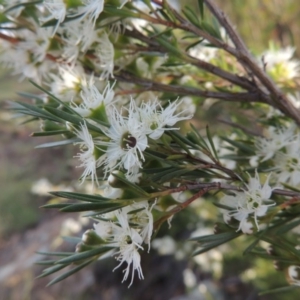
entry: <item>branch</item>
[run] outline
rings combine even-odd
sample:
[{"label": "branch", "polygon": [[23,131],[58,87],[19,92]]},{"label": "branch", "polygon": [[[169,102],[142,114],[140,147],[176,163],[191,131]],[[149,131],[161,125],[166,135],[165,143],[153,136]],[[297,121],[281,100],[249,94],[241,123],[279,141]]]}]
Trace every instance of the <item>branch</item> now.
[{"label": "branch", "polygon": [[225,29],[236,47],[237,52],[233,55],[248,69],[258,78],[263,85],[269,92],[271,96],[271,102],[273,106],[279,109],[284,113],[293,119],[300,126],[300,115],[298,110],[291,104],[287,98],[272,80],[264,71],[258,64],[249,51],[245,45],[243,41],[234,29],[234,28],[223,12],[218,8],[212,0],[204,0],[207,6],[213,15],[217,18],[220,23]]},{"label": "branch", "polygon": [[[218,67],[205,61],[198,59],[189,55],[185,53],[181,53],[181,57],[187,62],[214,75],[220,78],[224,79],[233,84],[237,85],[246,90],[253,91],[255,88],[254,84],[246,78],[233,74]],[[154,40],[152,40],[156,37],[148,37],[135,30],[126,30],[125,35],[135,38],[142,41],[146,43],[150,46],[148,50],[155,50],[162,53],[168,53],[167,49],[158,43]],[[183,26],[175,26],[178,28],[182,28],[187,29]]]},{"label": "branch", "polygon": [[186,87],[175,85],[168,85],[159,83],[148,79],[137,77],[128,72],[122,71],[117,74],[113,74],[115,78],[120,81],[133,83],[145,87],[145,90],[149,91],[170,92],[179,95],[189,95],[208,98],[220,99],[225,101],[234,102],[254,102],[267,103],[261,96],[261,95],[256,92],[236,93],[222,92],[218,92],[204,91],[196,88],[190,87]]}]

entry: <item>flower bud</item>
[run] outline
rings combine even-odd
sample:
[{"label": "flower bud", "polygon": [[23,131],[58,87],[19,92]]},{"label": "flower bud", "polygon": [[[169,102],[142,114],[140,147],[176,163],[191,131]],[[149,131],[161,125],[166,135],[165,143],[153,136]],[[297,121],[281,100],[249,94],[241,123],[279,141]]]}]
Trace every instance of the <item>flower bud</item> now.
[{"label": "flower bud", "polygon": [[82,240],[85,245],[93,246],[95,245],[99,245],[105,243],[105,241],[97,235],[95,231],[91,229],[90,229],[83,233]]},{"label": "flower bud", "polygon": [[[120,171],[119,170],[115,170],[109,175],[108,179],[108,183],[111,187],[116,188],[125,188],[127,185],[121,180],[117,177],[118,176],[126,180],[126,178],[124,174]],[[118,175],[117,176],[113,176],[116,175]]]}]

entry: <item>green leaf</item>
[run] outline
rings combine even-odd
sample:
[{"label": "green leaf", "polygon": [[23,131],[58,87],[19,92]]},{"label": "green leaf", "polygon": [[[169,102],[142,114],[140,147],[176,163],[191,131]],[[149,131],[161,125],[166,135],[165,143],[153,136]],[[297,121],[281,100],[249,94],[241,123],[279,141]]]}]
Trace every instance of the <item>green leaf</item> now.
[{"label": "green leaf", "polygon": [[222,38],[219,28],[215,26],[213,26],[207,22],[206,21],[202,21],[201,24],[201,28],[210,34],[214,37],[218,39],[222,40]]},{"label": "green leaf", "polygon": [[198,5],[200,12],[201,19],[205,18],[204,17],[204,0],[198,0]]},{"label": "green leaf", "polygon": [[231,140],[226,137],[222,136],[221,138],[226,141],[230,144],[241,150],[250,155],[255,155],[255,153],[254,149],[252,149],[249,145],[245,145],[245,144],[240,142]]},{"label": "green leaf", "polygon": [[[82,16],[84,15],[82,14],[77,14],[75,15],[70,15],[66,16],[63,22],[60,23],[62,24],[78,19]],[[56,19],[52,19],[48,21],[44,23],[43,23],[41,27],[56,27],[58,22],[60,22]]]},{"label": "green leaf", "polygon": [[120,201],[112,200],[114,201],[108,201],[97,203],[78,203],[69,205],[60,209],[60,211],[65,212],[74,212],[93,211],[99,211],[100,214],[102,209],[110,209],[110,211],[113,211],[121,208],[128,205],[129,204],[128,202],[124,200]]},{"label": "green leaf", "polygon": [[36,253],[38,254],[50,256],[69,256],[75,254],[72,252],[51,252],[37,251]]},{"label": "green leaf", "polygon": [[187,19],[194,25],[199,28],[200,28],[200,22],[197,16],[192,8],[188,6],[185,6],[183,10],[182,11],[182,12]]},{"label": "green leaf", "polygon": [[187,139],[177,132],[175,131],[168,131],[167,134],[172,137],[173,140],[189,154],[190,154],[190,149],[186,146],[188,145],[193,146],[191,147],[195,148],[195,144],[192,143]]},{"label": "green leaf", "polygon": [[268,231],[266,230],[265,230],[261,232],[254,241],[253,243],[252,243],[244,250],[243,255],[245,255],[252,251],[256,246],[261,239],[261,237]]},{"label": "green leaf", "polygon": [[227,232],[216,234],[208,235],[197,237],[192,238],[188,239],[191,241],[195,241],[199,243],[207,243],[219,241],[225,241],[225,242],[235,238],[241,235],[242,233],[230,231],[231,232]]},{"label": "green leaf", "polygon": [[200,237],[191,238],[190,241],[195,241],[201,244],[202,244],[198,250],[197,250],[192,254],[193,256],[201,254],[206,252],[218,246],[238,237],[243,233],[237,232],[224,232],[224,233],[209,235],[204,236]]},{"label": "green leaf", "polygon": [[213,202],[213,206],[214,205],[219,208],[227,210],[232,210],[233,208],[217,202]]},{"label": "green leaf", "polygon": [[115,248],[114,247],[108,246],[102,246],[95,249],[94,249],[79,253],[76,253],[68,257],[61,259],[57,261],[57,264],[69,264],[83,260],[91,258],[95,259],[96,258],[102,254],[111,250]]},{"label": "green leaf", "polygon": [[[45,107],[46,110],[50,113],[57,118],[64,121],[64,122],[67,121],[71,123],[79,126],[84,123],[86,123],[86,124],[89,129],[102,134],[102,130],[99,128],[89,123],[83,118],[76,115],[71,115],[73,114],[68,113],[56,108],[50,107]],[[98,123],[102,124],[102,125],[107,127],[110,125],[108,124],[103,122],[99,120],[98,119]]]},{"label": "green leaf", "polygon": [[70,131],[68,130],[57,130],[55,131],[49,131],[35,132],[30,135],[34,137],[49,136],[58,135],[70,133]]},{"label": "green leaf", "polygon": [[77,138],[72,138],[74,139],[70,139],[59,141],[46,143],[36,146],[35,148],[39,149],[40,148],[54,147],[66,145],[76,143],[74,142],[78,142],[81,141]]},{"label": "green leaf", "polygon": [[190,172],[192,171],[188,169],[181,169],[171,172],[169,172],[165,175],[161,177],[160,177],[159,181],[162,182],[168,181],[172,179],[179,179],[180,177],[181,176]]},{"label": "green leaf", "polygon": [[48,204],[41,206],[41,208],[52,209],[60,209],[70,205],[69,203],[58,203],[54,204]]},{"label": "green leaf", "polygon": [[37,265],[43,265],[48,266],[46,265],[53,266],[55,264],[56,260],[47,260],[43,261],[39,261],[34,263]]},{"label": "green leaf", "polygon": [[58,118],[54,116],[48,112],[43,109],[36,106],[25,103],[17,102],[12,103],[11,101],[11,110],[15,110],[22,114],[29,115],[40,118],[45,119],[46,119],[57,122],[61,122],[61,119]]},{"label": "green leaf", "polygon": [[124,8],[124,7],[121,9],[118,8],[114,5],[105,5],[104,10],[104,12],[111,14],[113,17],[117,17],[117,16],[125,18],[140,18],[140,15],[130,10]]},{"label": "green leaf", "polygon": [[70,107],[67,102],[64,102],[58,98],[54,95],[49,92],[45,89],[33,81],[31,80],[29,80],[29,82],[39,89],[44,92],[48,95],[55,101],[63,107],[65,107],[66,110],[75,115],[80,116],[77,112]]},{"label": "green leaf", "polygon": [[192,48],[196,46],[201,43],[204,39],[199,39],[201,40],[198,40],[195,42],[191,44],[187,47],[186,47],[185,51],[187,51]]},{"label": "green leaf", "polygon": [[294,260],[283,258],[279,256],[275,256],[267,254],[268,253],[263,253],[260,251],[255,251],[255,250],[251,252],[248,253],[252,255],[258,256],[265,259],[271,260],[275,261],[274,260],[291,265],[295,265],[299,264],[299,260]]},{"label": "green leaf", "polygon": [[35,278],[42,278],[52,274],[53,273],[54,273],[66,267],[68,265],[66,264],[58,264],[60,265],[56,265],[48,268],[44,270],[43,270],[42,274],[41,274]]},{"label": "green leaf", "polygon": [[94,261],[92,260],[88,260],[90,261],[85,262],[74,268],[59,276],[54,279],[47,284],[47,286],[50,286],[72,275],[88,265]]},{"label": "green leaf", "polygon": [[138,186],[131,182],[126,179],[126,178],[115,173],[112,173],[113,176],[117,178],[124,183],[132,190],[139,194],[140,195],[144,196],[149,198],[151,196],[148,193]]},{"label": "green leaf", "polygon": [[20,7],[23,6],[23,7],[30,6],[42,3],[44,1],[42,0],[37,0],[39,1],[34,1],[22,3],[19,3],[15,5],[9,7],[5,10],[2,12],[5,14],[10,11]]},{"label": "green leaf", "polygon": [[259,296],[274,294],[285,292],[287,292],[291,290],[298,289],[300,288],[300,286],[290,285],[292,286],[286,286],[270,290],[264,291],[259,293]]},{"label": "green leaf", "polygon": [[110,200],[109,198],[106,198],[100,195],[93,195],[77,193],[60,191],[55,191],[57,192],[50,192],[50,194],[55,196],[58,197],[70,199],[75,199],[83,201],[91,202],[95,202],[97,203]]},{"label": "green leaf", "polygon": [[300,225],[300,219],[296,219],[298,220],[294,220],[293,222],[289,222],[288,224],[281,226],[277,232],[277,234],[282,234],[286,233],[294,228],[299,225]]},{"label": "green leaf", "polygon": [[21,96],[29,99],[33,99],[37,100],[41,103],[44,103],[43,99],[41,98],[37,95],[29,93],[23,92],[18,92],[17,94]]},{"label": "green leaf", "polygon": [[204,149],[209,150],[208,146],[206,142],[203,137],[199,134],[199,132],[192,123],[190,125],[193,131],[198,138],[199,142],[198,140],[198,145]]},{"label": "green leaf", "polygon": [[218,157],[217,151],[216,150],[212,139],[211,136],[209,129],[209,128],[207,125],[206,128],[207,137],[209,141],[209,142],[214,154],[214,157],[218,160],[219,160]]},{"label": "green leaf", "polygon": [[156,36],[155,39],[158,43],[171,53],[177,56],[178,57],[182,56],[182,52],[175,46],[170,42],[169,42],[167,37],[164,37]]},{"label": "green leaf", "polygon": [[177,171],[180,170],[178,167],[169,167],[167,168],[159,168],[160,172],[156,172],[156,174],[155,175],[151,177],[152,181],[156,182],[156,181],[160,180],[160,178],[170,173],[171,172]]}]

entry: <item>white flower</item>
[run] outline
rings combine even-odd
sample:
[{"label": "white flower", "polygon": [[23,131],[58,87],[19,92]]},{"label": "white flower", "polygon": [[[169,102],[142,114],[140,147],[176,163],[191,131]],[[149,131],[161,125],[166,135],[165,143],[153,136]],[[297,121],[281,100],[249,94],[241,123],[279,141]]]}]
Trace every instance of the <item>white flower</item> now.
[{"label": "white flower", "polygon": [[95,179],[98,184],[97,173],[96,174],[97,163],[98,165],[97,160],[94,155],[94,152],[95,148],[93,139],[88,130],[86,123],[84,123],[80,125],[81,129],[80,130],[76,130],[76,134],[78,138],[82,140],[83,141],[78,143],[80,146],[81,152],[77,154],[77,156],[82,163],[79,167],[84,167],[85,169],[83,173],[81,177],[83,183],[87,176],[91,176],[92,182],[92,186],[94,182]]},{"label": "white flower", "polygon": [[144,159],[143,151],[145,150],[148,144],[147,141],[147,137],[143,129],[142,123],[140,121],[133,101],[132,99],[128,113],[128,117],[123,117],[113,106],[110,117],[110,128],[103,129],[106,136],[110,138],[110,142],[101,141],[97,142],[98,145],[107,147],[105,157],[103,157],[101,165],[105,165],[105,171],[110,172],[115,169],[122,167],[130,173],[130,170],[135,167],[141,167]]},{"label": "white flower", "polygon": [[285,152],[278,152],[275,157],[274,161],[276,164],[274,168],[277,173],[278,182],[288,183],[296,187],[300,182],[300,136],[298,135],[297,139],[292,143],[291,143],[285,147]]},{"label": "white flower", "polygon": [[179,128],[170,128],[166,126],[172,126],[179,121],[189,119],[193,116],[190,114],[186,116],[183,115],[185,111],[181,111],[178,113],[176,113],[177,108],[181,103],[183,101],[175,101],[171,103],[164,109],[159,102],[156,100],[152,102],[143,103],[139,109],[140,117],[144,125],[145,131],[149,137],[156,140],[161,137],[165,130],[174,130]]},{"label": "white flower", "polygon": [[[1,12],[5,9],[12,7],[18,4],[25,3],[29,2],[29,0],[3,0],[5,1],[1,1],[0,10]],[[5,12],[5,14],[6,14],[13,17],[14,18],[18,18],[22,11],[23,11],[24,7],[23,5],[18,5],[20,6],[16,7],[15,8]],[[2,6],[3,4],[3,8]]]},{"label": "white flower", "polygon": [[292,58],[296,49],[292,47],[287,47],[283,49],[271,49],[266,51],[262,54],[260,59],[261,63],[265,66],[268,73],[272,76],[279,81],[286,80],[290,80],[294,78],[299,76],[299,68],[300,64],[298,60]]},{"label": "white flower", "polygon": [[206,46],[201,43],[200,43],[195,46],[189,49],[189,53],[191,56],[203,61],[208,62],[210,62],[214,57],[215,59],[218,50],[217,48],[211,47]]},{"label": "white flower", "polygon": [[50,46],[51,38],[49,29],[36,27],[32,31],[26,30],[21,30],[17,32],[18,36],[11,36],[19,41],[15,43],[8,43],[4,41],[1,45],[1,51],[0,60],[8,67],[13,69],[15,74],[22,74],[22,78],[29,78],[34,80],[39,83],[45,78],[49,76],[50,70],[56,66],[56,61],[49,61],[47,54]]},{"label": "white flower", "polygon": [[287,97],[294,106],[295,107],[298,109],[300,108],[300,92],[296,92],[295,94],[287,94]]},{"label": "white flower", "polygon": [[88,50],[91,50],[94,43],[97,44],[100,42],[101,38],[102,30],[95,29],[91,24],[91,23],[84,19],[76,19],[75,21],[69,22],[64,25],[63,31],[62,38],[65,44],[63,50],[62,56],[68,63],[75,64],[80,53],[84,53]]},{"label": "white flower", "polygon": [[265,161],[273,157],[277,151],[288,145],[292,143],[292,142],[295,138],[294,132],[294,128],[293,127],[287,128],[281,128],[269,127],[267,133],[267,137],[260,137],[256,138],[255,145],[257,149],[257,156],[262,157],[261,161]]},{"label": "white flower", "polygon": [[97,41],[97,45],[95,49],[95,54],[98,61],[94,61],[97,67],[99,67],[102,71],[101,78],[115,77],[113,76],[114,66],[114,49],[113,45],[110,41],[108,35],[104,32],[99,38]]},{"label": "white flower", "polygon": [[95,85],[92,82],[85,86],[82,87],[81,96],[83,100],[82,104],[78,106],[77,105],[73,103],[73,104],[72,108],[83,117],[88,117],[91,115],[92,111],[96,109],[102,105],[108,106],[108,105],[113,103],[114,93],[113,88],[115,84],[110,85],[110,83],[108,82],[102,94],[99,91]]},{"label": "white flower", "polygon": [[289,266],[288,271],[288,275],[290,279],[291,284],[293,285],[300,286],[300,266],[299,266],[291,265],[293,266]]},{"label": "white flower", "polygon": [[46,22],[54,18],[55,19],[57,19],[57,23],[55,28],[54,29],[53,33],[54,35],[58,27],[64,20],[65,19],[67,10],[66,5],[63,0],[44,0],[43,3],[48,10],[49,10],[50,14],[50,15],[42,21]]},{"label": "white flower", "polygon": [[92,75],[88,80],[81,65],[77,65],[72,67],[67,65],[63,65],[58,67],[58,74],[50,74],[51,80],[50,86],[51,90],[51,93],[58,97],[64,101],[70,101],[76,97],[83,88],[88,86],[94,84],[94,79]]},{"label": "white flower", "polygon": [[242,192],[234,192],[235,196],[225,195],[221,200],[222,204],[231,208],[233,208],[229,210],[221,209],[225,222],[228,223],[232,217],[241,222],[237,231],[241,230],[245,233],[252,233],[252,224],[249,220],[249,216],[253,217],[257,228],[259,231],[259,227],[257,218],[265,215],[269,206],[276,204],[274,202],[269,200],[273,189],[269,186],[269,182],[270,174],[262,187],[257,173],[256,171],[255,178],[249,177],[249,182],[250,183],[246,184],[247,189]]},{"label": "white flower", "polygon": [[127,214],[121,211],[116,212],[116,216],[121,227],[117,229],[115,227],[114,238],[114,243],[119,246],[119,251],[116,253],[119,254],[116,258],[120,263],[114,270],[119,267],[125,262],[127,263],[127,267],[124,271],[123,283],[127,279],[131,268],[132,272],[131,281],[129,287],[132,285],[135,271],[138,273],[139,279],[144,279],[140,263],[141,262],[141,258],[138,250],[143,250],[142,244],[143,240],[139,233],[134,229],[130,228],[127,217]]},{"label": "white flower", "polygon": [[[151,205],[146,201],[142,201],[144,202],[136,203],[122,210],[127,211],[128,215],[129,222],[139,229],[138,230],[138,231],[142,238],[145,243],[148,244],[148,253],[150,250],[150,246],[151,238],[153,231],[153,216],[151,210],[152,212],[153,206],[157,203],[155,202]],[[129,213],[135,210],[137,210],[137,212],[133,213]]]},{"label": "white flower", "polygon": [[98,224],[94,225],[96,233],[102,238],[107,241],[109,246],[118,248],[116,254],[116,258],[120,263],[114,270],[120,267],[124,263],[128,264],[126,268],[123,272],[125,273],[123,279],[122,283],[128,278],[130,271],[132,272],[131,281],[129,285],[130,287],[133,282],[135,271],[137,271],[139,278],[144,279],[140,263],[141,261],[139,250],[143,250],[143,247],[140,245],[143,243],[143,239],[136,229],[129,227],[128,217],[127,213],[123,210],[118,210],[114,214],[117,219],[115,222],[109,222],[99,221]]},{"label": "white flower", "polygon": [[86,18],[89,18],[92,23],[95,24],[96,20],[103,10],[104,4],[104,0],[82,0],[84,6],[80,6],[79,10],[79,14],[84,14],[82,15]]}]

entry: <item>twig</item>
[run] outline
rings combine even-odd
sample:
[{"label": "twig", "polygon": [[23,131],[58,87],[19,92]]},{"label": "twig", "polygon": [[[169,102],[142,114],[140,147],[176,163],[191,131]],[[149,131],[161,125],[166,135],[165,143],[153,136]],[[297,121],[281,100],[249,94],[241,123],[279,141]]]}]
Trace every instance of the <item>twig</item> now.
[{"label": "twig", "polygon": [[294,121],[300,126],[300,115],[297,109],[290,103],[285,95],[281,91],[267,74],[263,70],[258,64],[249,51],[245,45],[243,41],[234,29],[228,19],[225,15],[215,4],[212,0],[204,0],[207,6],[213,15],[217,18],[220,23],[225,29],[236,47],[237,53],[233,54],[246,68],[251,70],[252,74],[256,76],[260,81],[264,87],[268,90],[271,96],[271,101],[273,102],[273,106],[279,109],[284,113],[295,120]]},{"label": "twig", "polygon": [[152,91],[171,92],[177,95],[191,95],[200,97],[220,99],[231,102],[255,102],[266,103],[260,94],[254,92],[238,93],[220,92],[216,92],[206,91],[191,87],[186,87],[175,85],[168,85],[159,83],[148,79],[137,77],[125,71],[122,71],[117,74],[114,74],[114,76],[117,80],[127,82],[134,83],[145,87],[145,90]]}]

